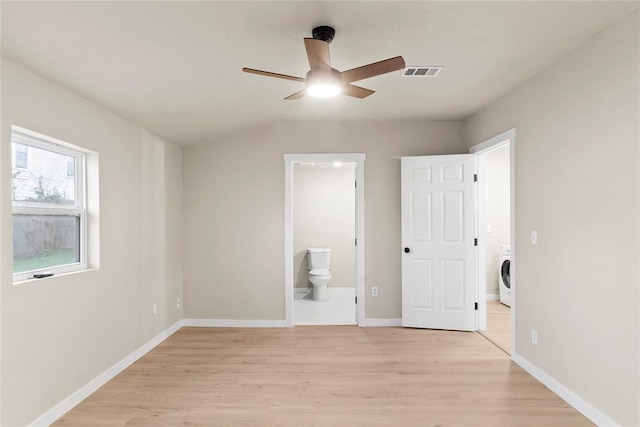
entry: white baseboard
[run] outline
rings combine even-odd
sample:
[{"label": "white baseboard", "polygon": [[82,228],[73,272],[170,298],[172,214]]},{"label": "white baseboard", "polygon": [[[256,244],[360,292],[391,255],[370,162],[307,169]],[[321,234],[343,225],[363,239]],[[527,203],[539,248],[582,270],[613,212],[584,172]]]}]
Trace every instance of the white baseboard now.
[{"label": "white baseboard", "polygon": [[36,427],[51,425],[74,407],[147,353],[178,330],[184,325],[181,319],[165,330],[95,378],[28,425]]},{"label": "white baseboard", "polygon": [[359,326],[366,327],[389,327],[402,326],[402,319],[377,319],[367,318],[362,321]]},{"label": "white baseboard", "polygon": [[489,301],[499,301],[500,299],[500,295],[498,294],[486,294],[486,300]]},{"label": "white baseboard", "polygon": [[512,354],[512,360],[539,381],[594,423],[599,426],[616,426],[619,425],[603,413],[581,398],[573,392],[558,382],[539,368],[517,353]]},{"label": "white baseboard", "polygon": [[247,320],[225,319],[184,319],[183,326],[204,327],[234,327],[257,328],[282,328],[288,326],[285,320]]},{"label": "white baseboard", "polygon": [[[184,319],[183,326],[202,327],[222,327],[267,328],[280,328],[289,327],[286,322],[286,320],[248,320],[226,319]],[[369,327],[382,326],[402,326],[402,319],[366,319],[359,326]]]}]

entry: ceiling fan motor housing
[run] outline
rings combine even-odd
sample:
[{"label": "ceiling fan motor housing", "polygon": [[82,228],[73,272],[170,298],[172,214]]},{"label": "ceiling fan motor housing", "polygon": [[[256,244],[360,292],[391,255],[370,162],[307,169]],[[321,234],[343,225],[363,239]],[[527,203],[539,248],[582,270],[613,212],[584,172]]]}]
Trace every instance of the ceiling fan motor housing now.
[{"label": "ceiling fan motor housing", "polygon": [[307,82],[312,81],[322,80],[329,81],[329,80],[336,84],[340,85],[344,84],[341,73],[337,70],[332,68],[328,71],[314,71],[310,70],[307,74],[305,79]]},{"label": "ceiling fan motor housing", "polygon": [[315,39],[324,41],[330,44],[335,35],[335,29],[329,26],[317,26],[312,31],[312,37]]}]

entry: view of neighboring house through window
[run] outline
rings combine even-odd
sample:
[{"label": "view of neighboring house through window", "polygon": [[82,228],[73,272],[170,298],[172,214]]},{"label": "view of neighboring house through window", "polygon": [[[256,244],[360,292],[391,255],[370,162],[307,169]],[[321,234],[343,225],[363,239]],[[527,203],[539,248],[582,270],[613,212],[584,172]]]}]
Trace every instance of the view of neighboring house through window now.
[{"label": "view of neighboring house through window", "polygon": [[15,168],[27,169],[28,159],[27,146],[20,144],[15,143]]},{"label": "view of neighboring house through window", "polygon": [[31,278],[38,274],[68,272],[86,268],[85,239],[85,223],[86,211],[84,190],[85,156],[83,152],[58,144],[52,139],[40,135],[19,131],[14,128],[12,134],[13,167],[12,172],[13,230],[13,263],[14,281]]},{"label": "view of neighboring house through window", "polygon": [[75,159],[68,159],[67,162],[67,177],[74,177],[75,173]]}]

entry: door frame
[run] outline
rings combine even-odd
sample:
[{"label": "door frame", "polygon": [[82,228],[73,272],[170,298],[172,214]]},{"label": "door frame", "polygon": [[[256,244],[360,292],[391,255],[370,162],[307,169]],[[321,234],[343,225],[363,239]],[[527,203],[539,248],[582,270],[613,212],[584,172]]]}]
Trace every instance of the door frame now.
[{"label": "door frame", "polygon": [[484,154],[501,146],[509,144],[510,150],[510,251],[511,261],[510,265],[511,301],[510,319],[511,325],[510,331],[511,351],[511,359],[516,352],[517,333],[516,320],[516,253],[516,128],[512,128],[469,148],[469,152],[476,155],[476,162],[478,177],[477,213],[476,217],[478,234],[477,268],[478,310],[478,330],[485,330],[487,324],[486,315],[486,241],[485,200],[484,181]]},{"label": "door frame", "polygon": [[301,162],[356,162],[356,170],[355,207],[356,213],[355,236],[357,243],[355,247],[355,286],[357,303],[356,308],[356,323],[361,326],[365,319],[365,235],[364,162],[367,156],[363,153],[320,153],[316,154],[284,154],[285,170],[285,239],[284,258],[285,278],[284,285],[285,307],[285,325],[293,328],[294,277],[293,254],[293,164]]}]

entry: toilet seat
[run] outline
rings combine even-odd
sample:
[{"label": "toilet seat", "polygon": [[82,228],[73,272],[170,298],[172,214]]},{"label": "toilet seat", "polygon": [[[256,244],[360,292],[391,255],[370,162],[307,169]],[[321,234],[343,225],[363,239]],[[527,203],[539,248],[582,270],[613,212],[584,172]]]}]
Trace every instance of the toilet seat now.
[{"label": "toilet seat", "polygon": [[314,269],[309,271],[309,276],[326,276],[330,275],[330,271],[327,269]]}]

